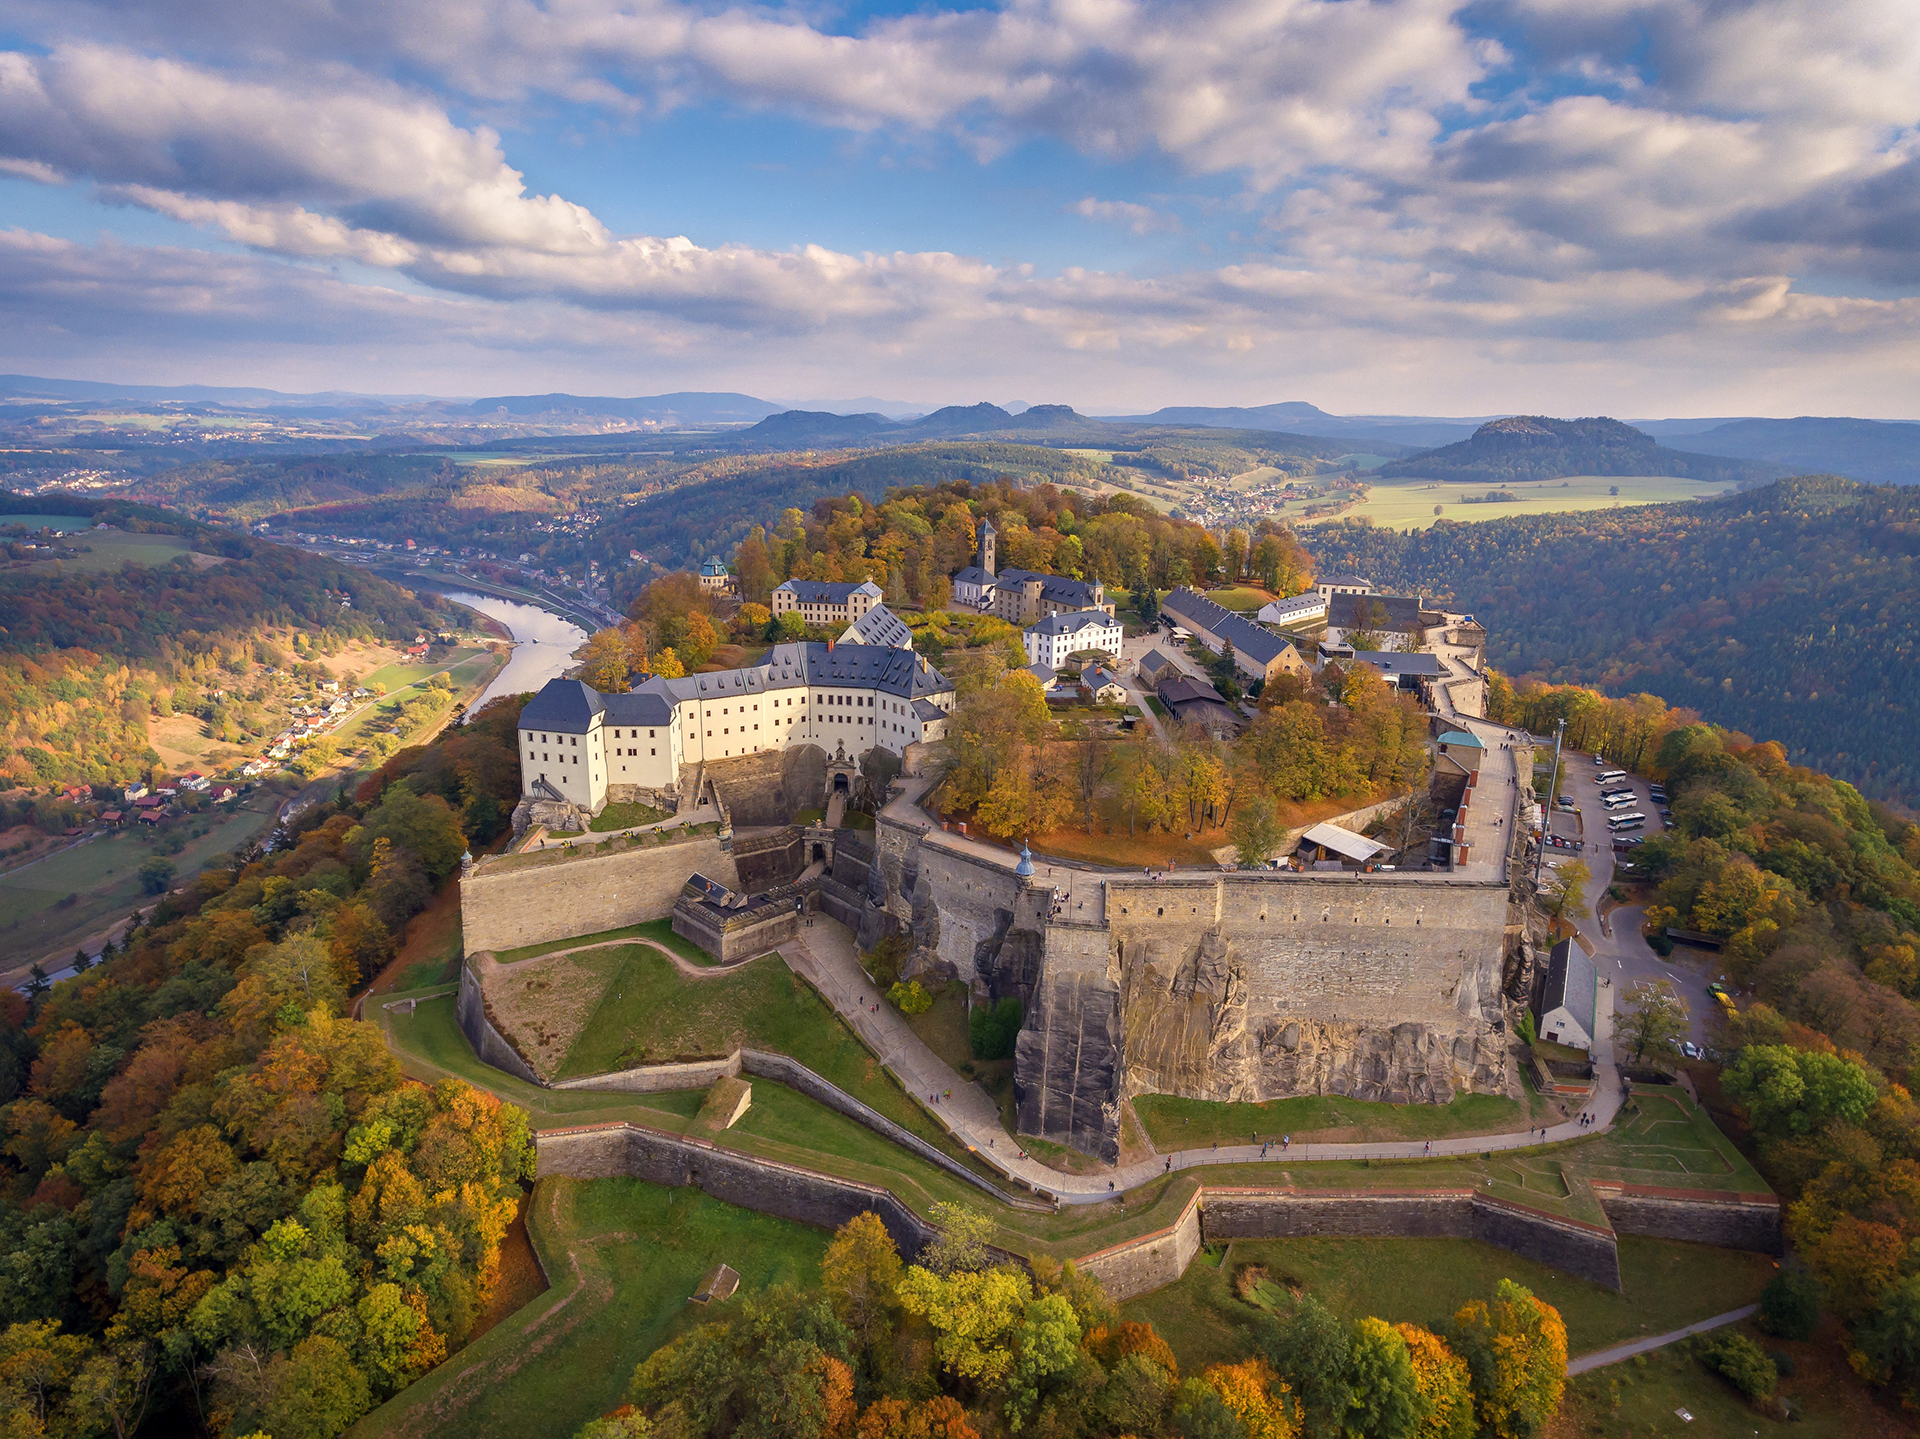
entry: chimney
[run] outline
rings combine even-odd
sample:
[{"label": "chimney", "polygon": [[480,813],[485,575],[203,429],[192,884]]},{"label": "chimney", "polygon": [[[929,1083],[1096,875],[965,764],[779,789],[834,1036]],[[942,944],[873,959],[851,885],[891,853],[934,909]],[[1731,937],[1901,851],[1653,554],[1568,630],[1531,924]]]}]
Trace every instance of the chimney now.
[{"label": "chimney", "polygon": [[833,651],[835,643],[835,638],[830,636],[827,642],[828,649],[830,653]]}]

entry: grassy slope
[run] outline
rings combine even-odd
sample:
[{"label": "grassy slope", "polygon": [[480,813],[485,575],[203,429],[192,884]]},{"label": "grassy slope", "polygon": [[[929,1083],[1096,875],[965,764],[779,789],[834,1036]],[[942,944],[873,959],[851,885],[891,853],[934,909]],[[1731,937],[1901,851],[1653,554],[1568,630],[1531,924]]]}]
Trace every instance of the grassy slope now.
[{"label": "grassy slope", "polygon": [[349,1431],[358,1439],[454,1434],[480,1439],[569,1434],[587,1420],[619,1405],[634,1366],[660,1344],[710,1315],[687,1301],[706,1271],[723,1260],[741,1274],[741,1297],[781,1282],[813,1283],[829,1237],[826,1232],[720,1203],[694,1190],[661,1188],[630,1179],[594,1181],[546,1180],[537,1189],[529,1226],[533,1240],[554,1287]]},{"label": "grassy slope", "polygon": [[1396,1322],[1438,1323],[1470,1298],[1487,1296],[1499,1278],[1513,1278],[1559,1309],[1568,1326],[1570,1352],[1577,1355],[1651,1333],[1660,1333],[1752,1302],[1775,1270],[1769,1257],[1670,1241],[1629,1239],[1619,1241],[1624,1290],[1617,1294],[1478,1241],[1435,1239],[1319,1239],[1236,1241],[1226,1251],[1224,1265],[1203,1253],[1178,1283],[1125,1303],[1125,1317],[1150,1321],[1169,1339],[1184,1369],[1248,1353],[1256,1311],[1232,1295],[1232,1274],[1243,1264],[1263,1264],[1274,1279],[1293,1278],[1335,1311],[1352,1319],[1372,1314]]},{"label": "grassy slope", "polygon": [[1259,1103],[1221,1103],[1148,1094],[1136,1098],[1134,1108],[1154,1147],[1164,1152],[1219,1142],[1240,1144],[1256,1134],[1262,1141],[1290,1133],[1296,1142],[1365,1142],[1494,1133],[1526,1128],[1542,1106],[1531,1090],[1528,1103],[1491,1095],[1461,1095],[1448,1105],[1389,1105],[1328,1096],[1310,1096]]}]

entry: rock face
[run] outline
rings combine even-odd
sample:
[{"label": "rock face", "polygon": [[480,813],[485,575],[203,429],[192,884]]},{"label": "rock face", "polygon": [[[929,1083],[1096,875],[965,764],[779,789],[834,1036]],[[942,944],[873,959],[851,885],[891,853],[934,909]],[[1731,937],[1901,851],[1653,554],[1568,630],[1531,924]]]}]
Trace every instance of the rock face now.
[{"label": "rock face", "polygon": [[889,882],[886,908],[913,932],[909,969],[956,974],[981,999],[1018,996],[1028,1011],[1016,1050],[1015,1085],[1021,1131],[1110,1160],[1118,1154],[1120,1102],[1141,1092],[1250,1103],[1307,1093],[1403,1103],[1446,1103],[1458,1092],[1504,1092],[1511,1086],[1499,994],[1508,918],[1506,888],[1391,875],[1240,874],[1106,875],[1093,899],[1082,876],[1073,908],[1053,915],[1044,870],[1024,887],[1009,872],[930,835],[881,826],[877,866]]},{"label": "rock face", "polygon": [[1191,954],[1182,955],[1159,941],[1135,947],[1122,971],[1121,1023],[1126,1037],[1126,1093],[1171,1093],[1226,1102],[1255,1102],[1306,1094],[1327,1094],[1394,1103],[1447,1103],[1459,1089],[1498,1092],[1506,1087],[1505,1044],[1487,1023],[1468,1020],[1449,1026],[1410,1019],[1388,1025],[1335,1019],[1283,1003],[1257,1004],[1247,972],[1217,927],[1204,932]]}]

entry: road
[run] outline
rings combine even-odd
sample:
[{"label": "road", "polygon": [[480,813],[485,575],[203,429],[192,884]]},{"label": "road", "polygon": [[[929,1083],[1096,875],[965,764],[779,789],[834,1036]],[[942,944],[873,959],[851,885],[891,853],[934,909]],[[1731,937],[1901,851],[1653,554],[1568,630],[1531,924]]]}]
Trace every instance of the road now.
[{"label": "road", "polygon": [[[1594,940],[1596,968],[1603,979],[1611,979],[1623,1005],[1636,984],[1667,980],[1688,1006],[1690,1038],[1703,1045],[1711,1039],[1717,1003],[1705,988],[1709,982],[1724,978],[1718,954],[1681,947],[1665,960],[1653,952],[1641,937],[1643,910],[1637,905],[1611,910],[1604,928],[1594,919],[1583,923],[1580,929]],[[1584,752],[1565,752],[1566,789],[1577,806],[1572,814],[1555,808],[1553,833],[1569,838],[1584,838],[1588,846],[1582,854],[1549,850],[1545,861],[1549,866],[1576,858],[1586,859],[1592,874],[1587,899],[1596,906],[1614,879],[1615,862],[1596,775],[1607,767]],[[1643,838],[1665,832],[1657,803],[1651,799],[1647,780],[1631,775],[1625,782],[1634,789],[1639,810],[1649,816]]]}]

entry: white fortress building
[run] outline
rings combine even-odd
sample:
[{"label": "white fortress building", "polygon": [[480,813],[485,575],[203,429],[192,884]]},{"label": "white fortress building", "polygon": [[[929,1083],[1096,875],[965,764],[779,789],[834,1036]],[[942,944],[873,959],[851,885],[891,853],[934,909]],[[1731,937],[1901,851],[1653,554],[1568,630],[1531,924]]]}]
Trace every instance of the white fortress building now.
[{"label": "white fortress building", "polygon": [[673,679],[652,677],[630,692],[603,694],[579,680],[553,679],[527,705],[518,721],[523,800],[559,802],[593,816],[609,803],[677,791],[682,767],[809,745],[856,759],[875,748],[900,756],[913,743],[943,738],[955,691],[950,679],[909,648],[883,645],[804,642],[777,645],[760,665]]}]

